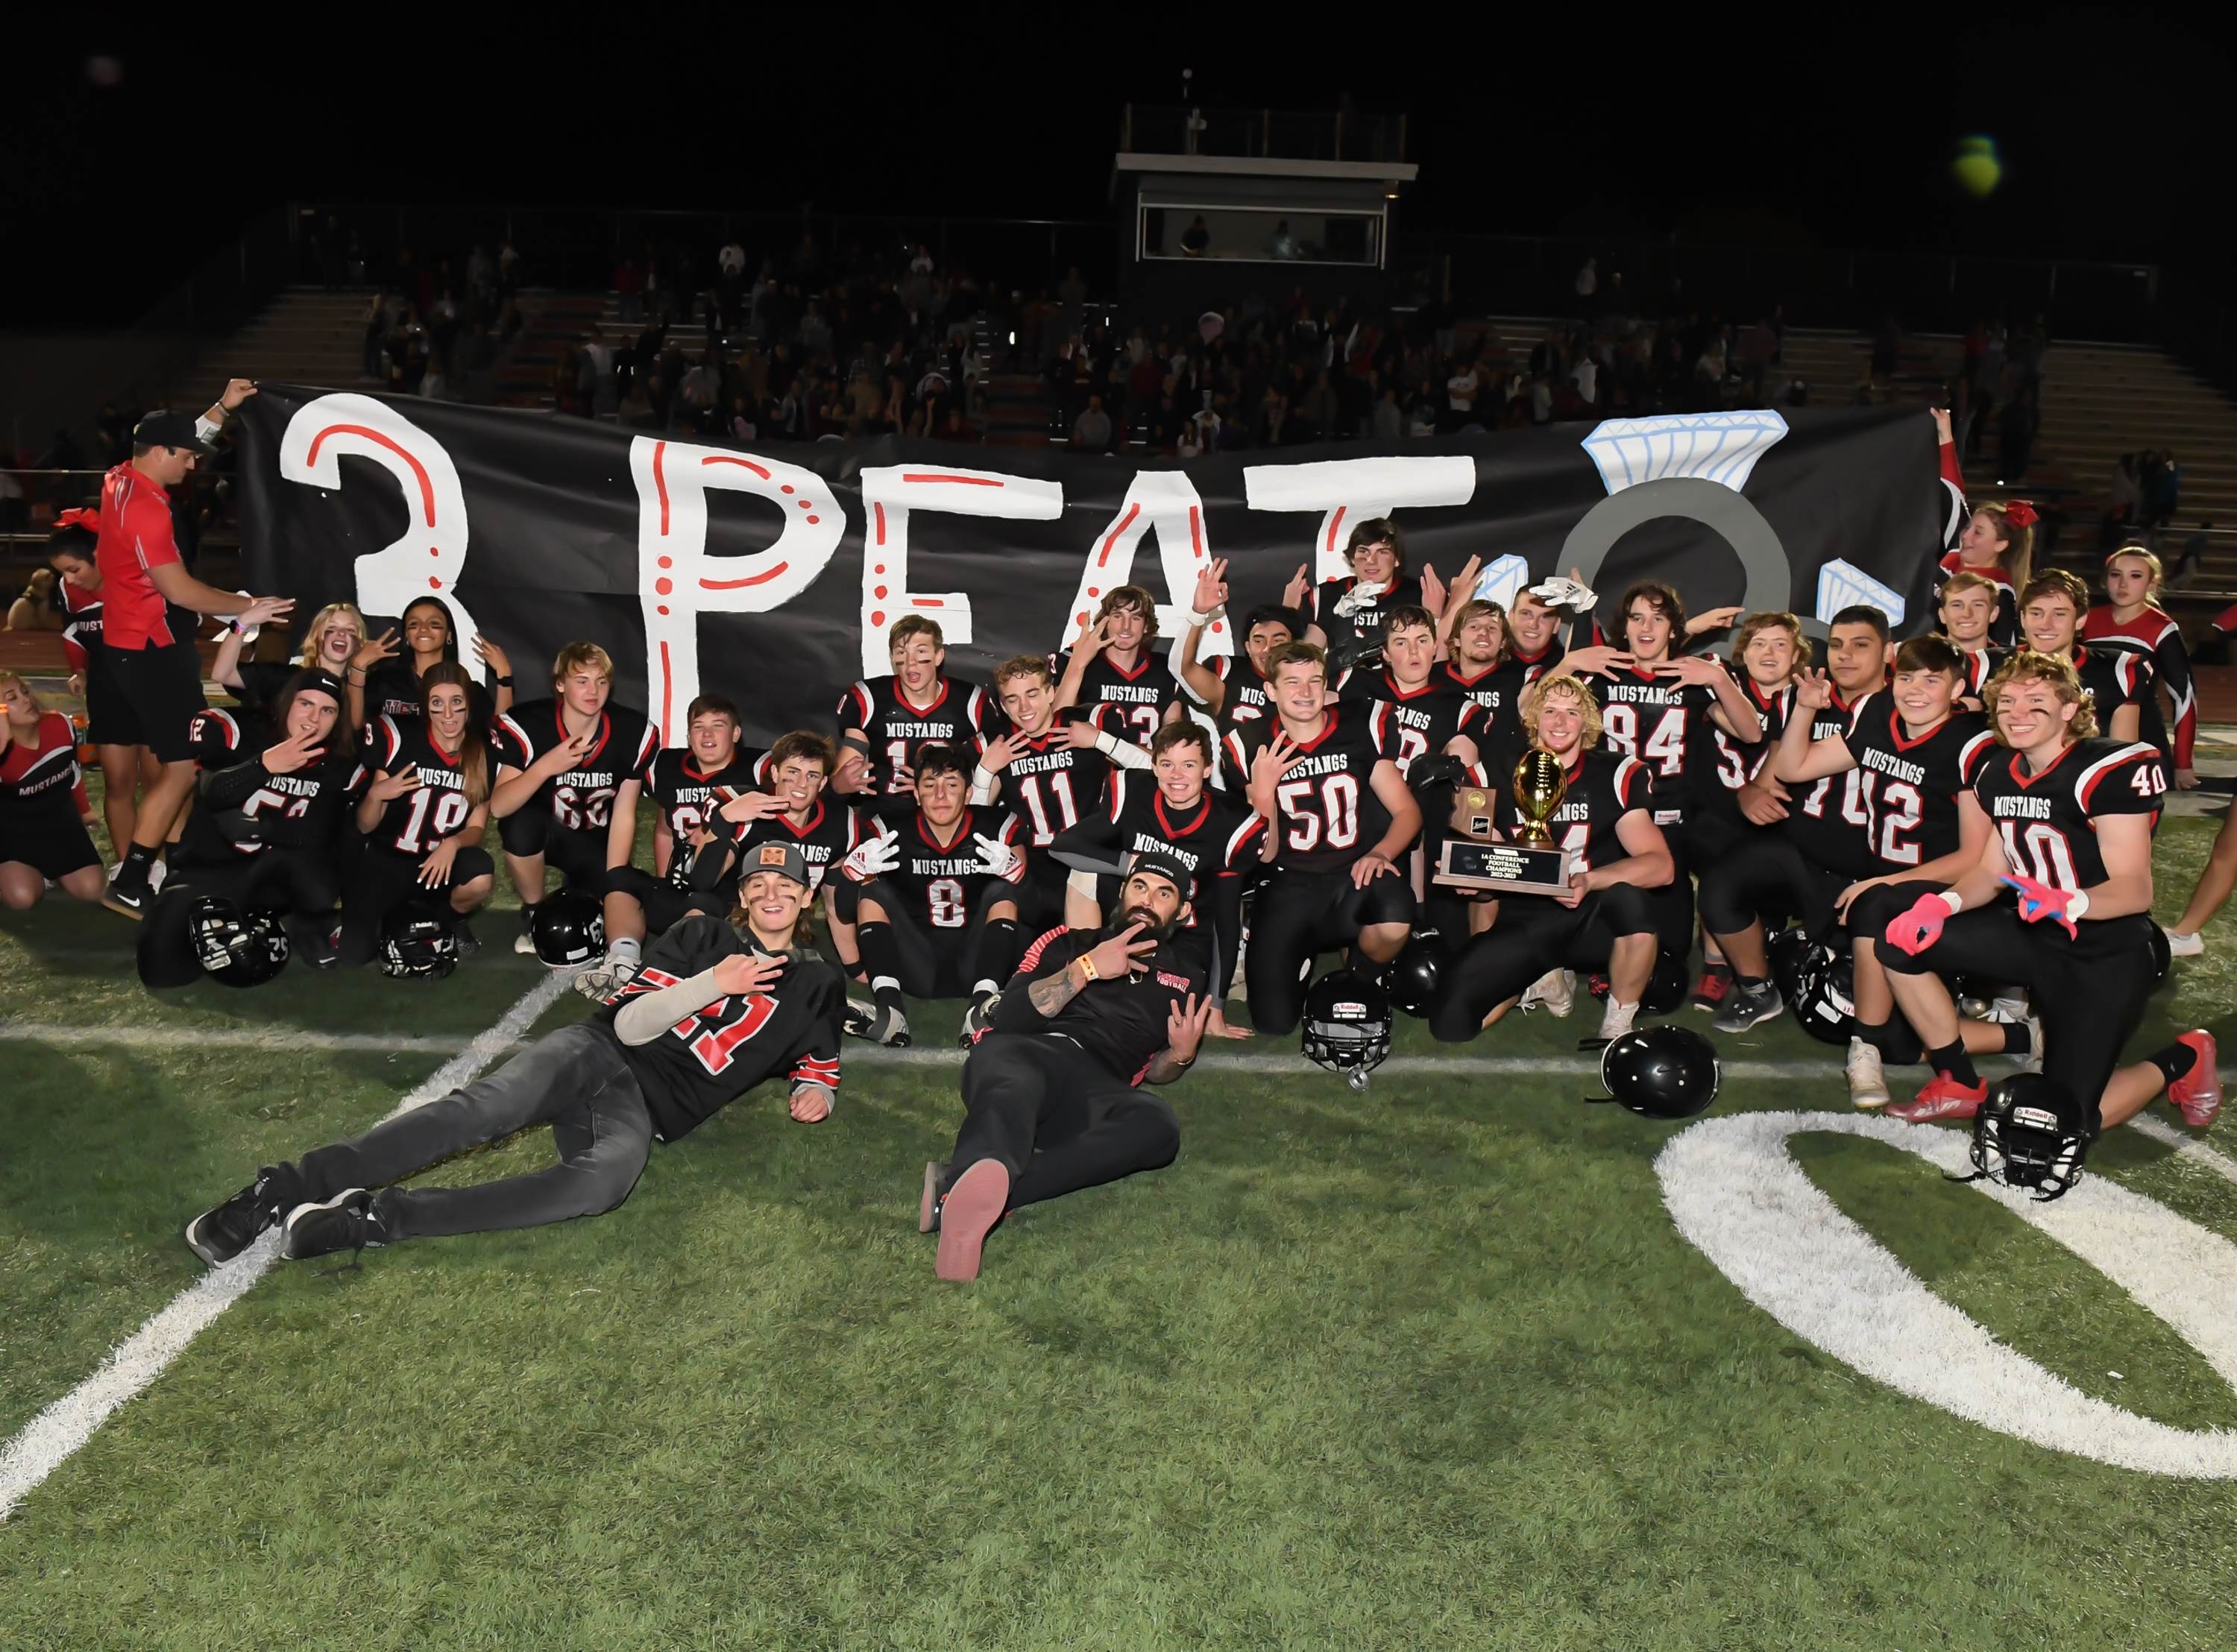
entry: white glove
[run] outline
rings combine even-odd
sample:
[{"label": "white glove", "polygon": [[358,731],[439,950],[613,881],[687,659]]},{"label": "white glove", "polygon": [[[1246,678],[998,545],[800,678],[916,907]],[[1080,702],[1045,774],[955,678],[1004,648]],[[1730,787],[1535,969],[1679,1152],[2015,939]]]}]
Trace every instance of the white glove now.
[{"label": "white glove", "polygon": [[851,881],[861,883],[893,871],[898,866],[901,858],[896,833],[868,839],[855,849],[841,864],[842,873]]},{"label": "white glove", "polygon": [[973,834],[979,864],[983,870],[1012,884],[1021,882],[1026,872],[1026,861],[1010,844],[982,834]]},{"label": "white glove", "polygon": [[1334,610],[1337,617],[1349,619],[1360,610],[1375,603],[1384,593],[1381,588],[1368,588],[1356,583],[1353,588],[1336,601]]},{"label": "white glove", "polygon": [[1596,605],[1596,595],[1590,589],[1567,576],[1555,575],[1531,588],[1531,593],[1547,607],[1567,607],[1580,614],[1588,612]]}]

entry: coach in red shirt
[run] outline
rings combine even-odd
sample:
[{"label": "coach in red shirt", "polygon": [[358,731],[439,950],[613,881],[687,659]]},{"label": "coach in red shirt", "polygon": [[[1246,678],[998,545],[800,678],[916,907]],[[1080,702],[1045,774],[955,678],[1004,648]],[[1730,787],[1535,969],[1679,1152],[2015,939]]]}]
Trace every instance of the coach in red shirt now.
[{"label": "coach in red shirt", "polygon": [[150,903],[149,871],[193,786],[195,773],[188,742],[190,721],[206,708],[194,630],[172,623],[171,606],[201,615],[234,616],[244,628],[282,616],[293,608],[289,599],[247,597],[201,583],[186,570],[175,545],[169,493],[212,451],[205,440],[255,389],[247,380],[235,378],[201,420],[168,410],[149,413],[134,428],[132,460],[110,469],[103,480],[96,556],[105,598],[102,637],[122,730],[107,737],[150,749],[163,766],[161,779],[141,802],[132,838],[104,904],[129,917],[141,918]]}]

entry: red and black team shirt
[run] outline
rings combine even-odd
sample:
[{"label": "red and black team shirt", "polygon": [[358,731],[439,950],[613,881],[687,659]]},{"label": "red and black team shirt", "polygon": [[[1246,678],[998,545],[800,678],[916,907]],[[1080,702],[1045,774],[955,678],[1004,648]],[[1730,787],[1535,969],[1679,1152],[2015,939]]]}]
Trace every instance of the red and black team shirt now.
[{"label": "red and black team shirt", "polygon": [[835,714],[838,732],[861,729],[870,747],[872,796],[897,796],[894,778],[901,768],[914,768],[915,753],[928,744],[950,745],[977,754],[1000,732],[1006,721],[987,690],[962,680],[941,676],[928,703],[920,707],[907,701],[897,678],[889,675],[855,682],[843,694]]},{"label": "red and black team shirt", "polygon": [[[766,991],[716,997],[646,1044],[622,1046],[624,1059],[639,1084],[657,1140],[672,1143],[754,1085],[772,1076],[836,1089],[840,1082],[841,1023],[845,984],[835,967],[812,954],[795,954],[779,980]],[[598,1015],[609,1029],[631,997],[677,984],[717,965],[725,957],[743,954],[774,956],[715,916],[696,913],[672,927],[647,948],[643,968]]]},{"label": "red and black team shirt", "polygon": [[1587,678],[1601,704],[1602,748],[1637,758],[1654,773],[1658,825],[1674,826],[1683,822],[1687,799],[1689,760],[1695,755],[1699,727],[1709,722],[1715,694],[1705,685],[1686,684],[1642,668],[1618,665]]},{"label": "red and black team shirt", "polygon": [[676,841],[683,842],[702,827],[736,836],[738,829],[716,818],[722,805],[748,792],[764,788],[768,779],[766,753],[740,746],[729,764],[710,773],[700,771],[695,754],[687,747],[663,747],[654,754],[643,785]]},{"label": "red and black team shirt", "polygon": [[1064,734],[1067,726],[1086,720],[1073,708],[1059,710],[1049,730],[1035,737],[1013,730],[1006,736],[1015,754],[1010,765],[999,776],[1002,805],[1018,816],[1026,828],[1032,858],[1038,861],[1059,834],[1100,811],[1113,765],[1094,747],[1073,747]]},{"label": "red and black team shirt", "polygon": [[1225,727],[1245,723],[1271,715],[1270,686],[1245,656],[1217,655],[1204,663],[1224,686],[1217,720],[1224,734]]},{"label": "red and black team shirt", "polygon": [[[1285,870],[1326,872],[1346,869],[1382,839],[1391,819],[1372,789],[1371,780],[1376,763],[1395,755],[1377,743],[1369,719],[1339,704],[1326,708],[1321,733],[1298,747],[1302,759],[1279,784],[1278,794],[1280,848],[1274,864]],[[1279,719],[1267,719],[1229,733],[1226,756],[1237,787],[1247,788],[1252,762],[1282,729]]]},{"label": "red and black team shirt", "polygon": [[752,850],[767,842],[789,843],[799,847],[808,865],[812,888],[820,890],[834,865],[842,861],[861,840],[864,830],[853,807],[826,791],[819,795],[806,820],[795,825],[786,813],[773,814],[729,827],[737,846],[736,867],[741,869],[751,864]]},{"label": "red and black team shirt", "polygon": [[1686,763],[1689,783],[1688,815],[1713,815],[1745,823],[1737,801],[1738,790],[1759,774],[1778,742],[1793,704],[1793,688],[1791,681],[1767,694],[1742,668],[1728,662],[1726,667],[1762,723],[1764,735],[1755,742],[1741,741],[1708,717],[1699,718],[1693,730],[1697,748]]},{"label": "red and black team shirt", "polygon": [[85,590],[64,578],[59,583],[66,621],[61,633],[67,670],[73,675],[88,673],[100,648],[103,631],[103,603],[99,594]]},{"label": "red and black team shirt", "polygon": [[1880,872],[1894,872],[1935,860],[1960,848],[1959,793],[1970,789],[1982,767],[1998,749],[1984,714],[1958,711],[1916,737],[1906,735],[1900,711],[1887,695],[1876,695],[1842,738],[1866,780],[1866,791],[1875,822],[1875,848]]},{"label": "red and black team shirt", "polygon": [[1167,1047],[1167,1022],[1174,1006],[1206,991],[1207,965],[1190,949],[1165,942],[1146,958],[1147,967],[1137,975],[1093,981],[1050,1017],[1033,1007],[1027,989],[1033,983],[1059,973],[1106,938],[1105,931],[1056,928],[1045,933],[1028,946],[1017,971],[1000,995],[994,1023],[983,1037],[1064,1036],[1123,1082],[1138,1085],[1151,1063]]},{"label": "red and black team shirt", "polygon": [[1116,666],[1106,651],[1099,654],[1085,668],[1075,708],[1099,728],[1147,749],[1165,720],[1167,708],[1184,701],[1182,687],[1165,660],[1145,645],[1131,672]]},{"label": "red and black team shirt", "polygon": [[873,813],[885,828],[897,834],[900,865],[864,886],[884,905],[907,909],[919,922],[935,931],[965,930],[993,886],[1008,886],[980,865],[975,836],[995,838],[1026,853],[1027,834],[1015,816],[998,808],[966,806],[952,839],[944,844],[912,800],[901,799],[878,805]]},{"label": "red and black team shirt", "polygon": [[1420,686],[1409,690],[1401,687],[1386,667],[1369,671],[1356,668],[1344,672],[1338,681],[1338,694],[1346,710],[1368,716],[1378,746],[1389,754],[1403,775],[1417,756],[1442,752],[1456,735],[1464,732],[1475,736],[1481,734],[1483,715],[1477,703],[1433,674]]},{"label": "red and black team shirt", "polygon": [[[1876,824],[1872,810],[1872,791],[1877,780],[1875,771],[1853,768],[1807,783],[1789,787],[1788,814],[1779,826],[1811,865],[1858,879],[1877,875]],[[1860,717],[1888,702],[1885,694],[1868,693],[1851,704],[1835,688],[1831,706],[1811,713],[1811,741],[1847,737]]]},{"label": "red and black team shirt", "polygon": [[[90,812],[77,759],[76,734],[66,714],[43,711],[28,740],[1,725],[0,734],[8,742],[0,747],[0,826],[13,830],[54,826],[74,826]],[[0,843],[0,859],[8,859],[5,843]]]},{"label": "red and black team shirt", "polygon": [[[1561,803],[1547,821],[1555,846],[1571,850],[1573,871],[1586,871],[1620,860],[1629,854],[1618,834],[1618,823],[1625,815],[1639,810],[1653,818],[1656,785],[1650,767],[1636,758],[1600,748],[1582,753],[1567,769],[1568,785]],[[1498,830],[1511,841],[1517,836],[1523,820],[1510,787],[1500,789],[1496,822]],[[1552,900],[1553,897],[1522,895],[1515,898]]]},{"label": "red and black team shirt", "polygon": [[[549,807],[555,824],[564,829],[604,832],[610,822],[616,792],[628,780],[643,781],[658,747],[657,734],[642,713],[610,705],[600,714],[591,747],[577,766],[545,780],[536,800]],[[518,707],[498,716],[489,737],[495,760],[523,772],[569,739],[560,704],[548,699]]]},{"label": "red and black team shirt", "polygon": [[[390,801],[368,840],[386,851],[416,859],[432,853],[445,839],[464,832],[472,807],[466,792],[463,756],[445,754],[431,739],[423,718],[404,722],[385,716],[368,727],[368,759],[375,770],[389,776],[412,772],[420,782],[418,789]],[[485,786],[494,781],[494,764],[485,756]]]},{"label": "red and black team shirt", "polygon": [[[2136,618],[2124,622],[2116,619],[2108,605],[2094,607],[2081,626],[2081,636],[2094,652],[2134,652],[2148,663],[2151,674],[2141,695],[2141,738],[2156,747],[2174,769],[2193,767],[2197,722],[2197,702],[2190,659],[2179,625],[2156,606],[2147,606]],[[2165,688],[2175,714],[2171,735],[2155,688]]]},{"label": "red and black team shirt", "polygon": [[2096,820],[2110,815],[2141,815],[2155,819],[2168,786],[2167,771],[2156,750],[2146,744],[2099,737],[2074,742],[2042,771],[2029,773],[2019,753],[2000,747],[1982,765],[1972,788],[1997,833],[2005,859],[2014,871],[2068,892],[2078,892],[2104,882],[2107,875],[2096,834]]},{"label": "red and black team shirt", "polygon": [[171,611],[152,581],[152,569],[180,563],[168,491],[125,462],[111,468],[103,477],[95,559],[102,578],[103,642],[110,648],[132,651],[169,644],[193,632],[175,625]]}]

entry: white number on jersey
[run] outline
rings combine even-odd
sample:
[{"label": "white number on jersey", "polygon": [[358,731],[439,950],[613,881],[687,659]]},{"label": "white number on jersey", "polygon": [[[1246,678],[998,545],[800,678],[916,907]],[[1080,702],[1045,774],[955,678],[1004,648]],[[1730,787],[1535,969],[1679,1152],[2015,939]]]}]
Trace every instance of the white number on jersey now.
[{"label": "white number on jersey", "polygon": [[926,886],[929,922],[937,928],[960,929],[965,925],[969,914],[960,881],[951,877],[932,879]]},{"label": "white number on jersey", "polygon": [[1288,823],[1287,846],[1303,853],[1323,845],[1338,850],[1356,844],[1358,833],[1358,782],[1349,773],[1327,775],[1318,782],[1319,802],[1316,809],[1306,800],[1316,787],[1311,779],[1282,782],[1277,788],[1277,799]]},{"label": "white number on jersey", "polygon": [[571,786],[558,786],[553,791],[552,813],[556,823],[569,830],[580,830],[605,827],[610,822],[615,792],[610,788],[599,788],[583,793]]},{"label": "white number on jersey", "polygon": [[1877,801],[1881,821],[1878,858],[1884,862],[1897,865],[1916,865],[1921,861],[1921,845],[1906,835],[1917,829],[1923,816],[1923,800],[1916,786],[1904,780],[1891,780],[1879,789]]},{"label": "white number on jersey", "polygon": [[[1078,815],[1070,773],[1059,770],[1018,777],[1019,793],[1033,819],[1034,846],[1046,846],[1059,833],[1077,824]],[[1042,782],[1046,782],[1049,802],[1045,806]]]},{"label": "white number on jersey", "polygon": [[2028,823],[2023,834],[2014,820],[2005,819],[1997,822],[2005,859],[2014,871],[2065,892],[2079,892],[2079,885],[2064,833],[2047,822]]}]

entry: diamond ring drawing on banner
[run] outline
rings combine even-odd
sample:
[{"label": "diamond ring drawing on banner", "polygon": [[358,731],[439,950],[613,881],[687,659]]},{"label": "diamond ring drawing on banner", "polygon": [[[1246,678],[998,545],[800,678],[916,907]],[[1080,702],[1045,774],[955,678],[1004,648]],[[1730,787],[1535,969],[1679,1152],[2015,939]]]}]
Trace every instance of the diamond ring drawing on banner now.
[{"label": "diamond ring drawing on banner", "polygon": [[356,605],[366,615],[399,617],[409,602],[432,595],[444,602],[451,612],[454,636],[471,639],[481,631],[455,592],[466,556],[470,525],[458,472],[445,447],[397,410],[371,397],[338,392],[320,396],[303,405],[289,421],[280,444],[278,464],[281,477],[332,492],[341,490],[340,457],[366,458],[386,470],[398,482],[407,511],[406,532],[381,550],[355,558]]}]

